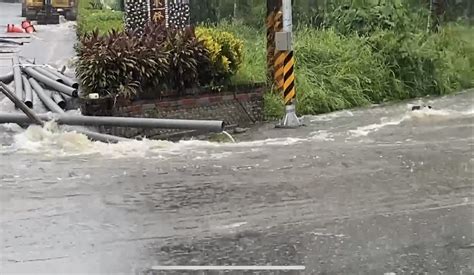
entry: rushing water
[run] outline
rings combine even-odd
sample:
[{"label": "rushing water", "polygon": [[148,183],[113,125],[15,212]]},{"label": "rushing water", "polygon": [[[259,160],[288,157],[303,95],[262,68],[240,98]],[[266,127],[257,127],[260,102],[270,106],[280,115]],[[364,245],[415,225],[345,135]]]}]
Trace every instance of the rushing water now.
[{"label": "rushing water", "polygon": [[[472,274],[474,253],[473,218],[473,92],[438,98],[426,98],[407,103],[345,111],[305,118],[306,127],[295,129],[276,129],[270,124],[253,127],[249,132],[235,136],[237,143],[214,143],[196,140],[176,142],[148,140],[111,144],[88,141],[84,135],[63,131],[51,122],[43,128],[32,126],[25,130],[16,125],[0,125],[0,273],[50,273],[127,274],[143,271],[155,265],[305,265],[308,274]],[[66,65],[74,53],[75,34],[73,23],[54,26],[38,26],[38,31],[29,43],[19,49],[22,56],[58,66]],[[20,5],[0,3],[0,27],[19,21]],[[12,104],[0,96],[0,112],[14,112]],[[413,104],[434,106],[431,110],[410,111]],[[0,75],[11,70],[10,66],[0,58]],[[45,112],[38,104],[34,111]]]},{"label": "rushing water", "polygon": [[[343,274],[364,272],[432,272],[443,269],[450,274],[465,272],[472,269],[472,188],[474,158],[472,154],[474,113],[473,92],[438,98],[427,98],[406,103],[337,112],[325,115],[305,117],[306,126],[298,129],[276,129],[269,123],[236,136],[237,143],[216,143],[195,140],[176,142],[149,140],[109,144],[88,141],[82,134],[65,132],[52,123],[43,127],[32,126],[25,130],[15,125],[0,125],[0,164],[2,260],[5,271],[122,272],[140,271],[158,264],[304,264],[311,273]],[[412,104],[430,105],[434,108],[411,112]]]}]

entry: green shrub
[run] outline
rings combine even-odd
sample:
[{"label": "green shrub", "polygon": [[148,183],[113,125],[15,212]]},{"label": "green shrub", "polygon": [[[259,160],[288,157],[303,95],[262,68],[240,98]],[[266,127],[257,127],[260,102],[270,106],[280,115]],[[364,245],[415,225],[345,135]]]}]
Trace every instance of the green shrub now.
[{"label": "green shrub", "polygon": [[474,49],[471,42],[460,34],[453,31],[458,28],[447,27],[439,33],[434,34],[430,34],[423,32],[408,32],[404,33],[388,32],[381,31],[377,33],[370,38],[370,43],[374,47],[374,51],[384,63],[401,85],[404,92],[403,96],[398,95],[396,98],[409,98],[429,95],[440,95],[464,88],[472,87],[474,83],[473,80],[474,75],[473,68]]},{"label": "green shrub", "polygon": [[378,30],[390,30],[405,31],[416,27],[415,21],[410,16],[410,14],[405,6],[398,4],[387,2],[389,3],[373,4],[369,4],[357,7],[349,5],[342,5],[338,7],[332,12],[326,15],[323,25],[327,28],[333,28],[338,32],[345,35],[357,33],[360,35],[369,35]]},{"label": "green shrub", "polygon": [[264,115],[265,119],[269,120],[273,120],[280,119],[282,118],[285,112],[284,102],[283,101],[283,97],[278,93],[273,92],[275,91],[269,91],[271,92],[267,92],[264,96]]},{"label": "green shrub", "polygon": [[168,79],[171,87],[181,93],[183,92],[185,88],[189,88],[209,84],[212,80],[212,78],[208,77],[208,72],[212,69],[208,51],[202,42],[197,39],[192,30],[187,29],[184,32],[179,30],[167,30],[167,38],[165,41],[165,48],[168,53],[168,59],[170,65]]},{"label": "green shrub", "polygon": [[195,30],[196,35],[200,41],[202,41],[209,53],[210,60],[213,66],[212,77],[215,81],[220,82],[223,80],[227,80],[232,76],[236,74],[242,62],[243,45],[243,41],[237,38],[232,34],[228,32],[222,31],[213,28],[199,27]]},{"label": "green shrub", "polygon": [[201,72],[211,71],[211,64],[208,57],[208,53],[202,42],[197,39],[191,30],[182,31],[180,30],[166,29],[157,25],[151,24],[139,35],[132,33],[111,31],[108,35],[100,35],[97,30],[83,36],[77,49],[78,59],[76,73],[86,94],[96,92],[103,96],[119,94],[125,97],[135,97],[141,92],[152,93],[157,98],[163,90],[173,90],[180,96],[186,88],[190,88],[210,83],[212,79],[202,77]]},{"label": "green shrub", "polygon": [[239,22],[232,22],[224,21],[219,24],[212,27],[220,31],[224,31],[232,33],[238,38],[243,41],[242,63],[237,73],[231,78],[231,82],[235,84],[256,83],[262,83],[266,81],[266,40],[263,28],[257,29],[248,26]]},{"label": "green shrub", "polygon": [[112,32],[105,36],[101,36],[97,30],[91,33],[84,35],[78,48],[78,61],[76,69],[76,73],[86,94],[95,92],[101,95],[120,94],[126,97],[132,97],[138,94],[142,85],[154,85],[160,82],[167,73],[169,69],[167,55],[163,48],[163,43],[150,37],[140,37],[124,32]]}]

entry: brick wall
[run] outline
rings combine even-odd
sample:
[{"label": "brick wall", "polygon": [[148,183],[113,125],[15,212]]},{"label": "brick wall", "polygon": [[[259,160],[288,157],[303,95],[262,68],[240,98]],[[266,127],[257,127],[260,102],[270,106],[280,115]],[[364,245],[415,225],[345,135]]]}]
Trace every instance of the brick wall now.
[{"label": "brick wall", "polygon": [[[245,127],[259,121],[263,121],[263,96],[264,88],[260,87],[258,88],[250,88],[246,91],[232,92],[226,92],[178,99],[152,100],[145,100],[135,101],[128,104],[116,107],[112,111],[113,116],[141,117],[158,118],[189,119],[224,120],[228,128],[237,127]],[[196,135],[200,133],[190,131],[163,129],[142,129],[119,127],[100,127],[100,132],[127,137],[144,136],[151,138],[166,138],[174,136],[191,135]]]}]

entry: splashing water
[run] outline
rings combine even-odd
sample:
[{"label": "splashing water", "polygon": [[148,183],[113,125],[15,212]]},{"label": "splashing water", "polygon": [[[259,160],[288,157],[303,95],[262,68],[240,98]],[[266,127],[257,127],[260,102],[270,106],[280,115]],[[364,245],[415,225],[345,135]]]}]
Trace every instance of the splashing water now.
[{"label": "splashing water", "polygon": [[236,140],[231,136],[233,135],[231,135],[226,131],[222,131],[222,133],[228,137],[230,139],[232,143],[236,143]]},{"label": "splashing water", "polygon": [[364,126],[358,127],[357,129],[348,131],[351,136],[356,137],[366,136],[371,133],[375,132],[387,126],[392,126],[399,125],[406,121],[411,121],[421,123],[429,123],[438,122],[460,117],[468,116],[472,116],[474,113],[474,108],[464,111],[459,111],[447,109],[442,109],[438,110],[436,109],[422,108],[424,109],[413,111],[408,111],[404,114],[396,118],[389,118],[385,117],[381,118],[380,123],[371,124]]},{"label": "splashing water", "polygon": [[[60,127],[54,123],[47,123],[44,127],[32,126],[25,130],[15,125],[3,124],[2,128],[7,141],[0,149],[0,153],[36,153],[47,156],[71,156],[97,154],[109,158],[122,158],[126,157],[139,158],[162,158],[173,157],[178,155],[189,154],[194,158],[210,158],[211,155],[220,158],[235,154],[240,147],[245,151],[273,146],[277,147],[294,145],[308,142],[315,143],[337,142],[341,140],[337,137],[348,136],[352,139],[366,136],[388,126],[396,126],[408,121],[418,124],[428,124],[460,117],[472,117],[474,109],[471,105],[464,105],[459,111],[446,108],[440,109],[424,109],[417,111],[409,111],[411,107],[397,105],[395,108],[385,107],[378,109],[341,112],[331,115],[323,115],[322,118],[312,117],[314,122],[314,131],[308,133],[301,137],[280,137],[260,139],[252,141],[238,142],[228,133],[223,132],[233,143],[223,143],[195,140],[186,140],[175,142],[156,140],[132,140],[115,144],[89,141],[86,136],[76,132],[66,132]],[[366,123],[365,118],[384,116],[376,122]],[[338,121],[342,117],[348,118],[340,126]],[[295,130],[296,135],[303,133]],[[14,139],[9,143],[9,136]]]},{"label": "splashing water", "polygon": [[234,143],[216,143],[207,141],[193,140],[184,140],[177,142],[144,139],[142,140],[131,140],[114,144],[92,141],[88,139],[85,135],[72,131],[66,132],[54,122],[47,122],[44,127],[32,125],[25,130],[20,132],[15,131],[14,142],[9,148],[2,148],[9,152],[13,151],[27,153],[36,153],[48,156],[73,156],[97,154],[109,158],[122,158],[126,157],[139,158],[148,157],[157,158],[164,158],[183,154],[183,152],[190,153],[197,155],[209,156],[208,151],[213,148],[222,148],[226,149],[241,148],[251,148],[263,146],[276,146],[294,144],[303,141],[307,139],[289,138],[278,138],[245,142],[236,143],[232,136],[228,136]]}]

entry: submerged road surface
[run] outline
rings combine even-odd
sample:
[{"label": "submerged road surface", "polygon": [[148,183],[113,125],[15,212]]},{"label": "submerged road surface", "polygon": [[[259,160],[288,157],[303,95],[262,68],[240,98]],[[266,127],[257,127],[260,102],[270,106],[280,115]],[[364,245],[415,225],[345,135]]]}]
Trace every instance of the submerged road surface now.
[{"label": "submerged road surface", "polygon": [[470,92],[436,99],[424,99],[419,102],[433,106],[432,110],[411,111],[411,103],[341,112],[305,118],[307,126],[294,130],[280,130],[264,125],[236,138],[250,140],[232,144],[217,144],[199,141],[168,142],[160,141],[138,141],[114,145],[88,142],[82,135],[61,133],[52,124],[46,128],[31,127],[26,131],[11,125],[0,126],[1,273],[142,273],[157,265],[304,265],[307,269],[299,274],[472,274],[474,266],[473,205],[473,150],[474,94]]},{"label": "submerged road surface", "polygon": [[[15,125],[0,125],[0,273],[120,274],[143,273],[158,265],[304,265],[306,270],[298,274],[474,274],[473,199],[473,148],[474,96],[472,92],[441,98],[367,109],[355,110],[305,118],[307,126],[293,130],[276,130],[270,125],[263,125],[235,138],[241,141],[235,144],[218,144],[199,141],[168,142],[160,141],[136,141],[113,145],[89,142],[83,135],[62,132],[53,124],[44,128],[34,127],[24,130]],[[55,26],[41,26],[30,44],[21,48],[21,55],[57,65],[64,65],[73,54],[74,26],[68,23]],[[0,26],[21,21],[19,4],[0,4]],[[433,105],[433,110],[411,111],[411,104]],[[13,107],[0,96],[0,111],[13,111]]]}]

